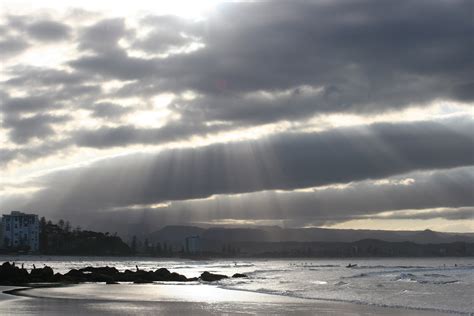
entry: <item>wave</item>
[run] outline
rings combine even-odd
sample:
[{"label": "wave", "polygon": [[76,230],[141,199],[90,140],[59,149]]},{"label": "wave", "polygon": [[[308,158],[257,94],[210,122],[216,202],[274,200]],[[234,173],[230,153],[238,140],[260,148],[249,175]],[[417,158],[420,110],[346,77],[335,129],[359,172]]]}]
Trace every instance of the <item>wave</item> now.
[{"label": "wave", "polygon": [[433,267],[425,266],[419,266],[401,265],[395,266],[377,265],[363,265],[359,266],[353,267],[353,269],[383,269],[387,268],[394,269],[420,269],[431,268]]},{"label": "wave", "polygon": [[440,281],[422,280],[417,280],[418,283],[423,284],[433,284],[437,285],[452,284],[460,282],[459,280],[454,280]]},{"label": "wave", "polygon": [[[365,272],[357,274],[347,277],[341,277],[344,278],[355,278],[375,276],[387,276],[399,274],[408,274],[421,273],[428,274],[425,272],[433,272],[433,274],[437,274],[441,275],[443,274],[439,272],[461,272],[470,271],[474,270],[472,266],[465,266],[461,267],[448,267],[447,268],[441,267],[433,268],[435,267],[418,268],[414,268],[406,269],[406,268],[394,270],[389,270],[375,271]],[[355,267],[350,270],[357,270],[357,267]],[[407,267],[406,265],[401,267]]]},{"label": "wave", "polygon": [[401,273],[391,281],[411,281],[416,282],[416,276],[414,274],[408,273]]},{"label": "wave", "polygon": [[[440,280],[436,279],[434,280],[426,279],[410,273],[402,273],[398,276],[391,280],[394,281],[403,281],[416,282],[422,284],[429,284],[440,285],[457,283],[460,281],[455,279],[447,280]],[[429,276],[438,278],[439,277],[449,277],[445,275],[435,274],[424,274],[424,276]]]},{"label": "wave", "polygon": [[441,274],[433,273],[431,274],[424,274],[425,277],[444,277],[442,278],[446,277],[450,277],[449,276]]},{"label": "wave", "polygon": [[253,267],[256,265],[252,264],[221,264],[217,265],[209,265],[205,267],[212,268],[232,268],[249,267]]},{"label": "wave", "polygon": [[286,272],[293,271],[295,270],[287,269],[258,269],[248,273],[249,274],[266,273],[273,273]]},{"label": "wave", "polygon": [[293,266],[307,268],[305,267],[314,268],[322,268],[337,267],[341,267],[341,265],[327,264],[322,265],[312,264],[293,264]]},{"label": "wave", "polygon": [[[199,281],[181,282],[169,281],[152,281],[154,282],[150,284],[167,285],[199,285],[202,283]],[[133,284],[133,282],[129,283],[132,284]],[[120,283],[122,284],[121,281]]]},{"label": "wave", "polygon": [[343,279],[361,278],[369,276],[369,274],[365,273],[361,273],[359,274],[358,274],[346,277],[340,277]]}]

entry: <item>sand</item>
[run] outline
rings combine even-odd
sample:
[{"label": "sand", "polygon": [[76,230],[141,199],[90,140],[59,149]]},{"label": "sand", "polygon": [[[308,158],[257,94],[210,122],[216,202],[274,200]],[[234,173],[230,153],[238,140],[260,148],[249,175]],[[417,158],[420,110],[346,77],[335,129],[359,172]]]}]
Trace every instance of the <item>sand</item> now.
[{"label": "sand", "polygon": [[[440,312],[378,307],[348,303],[310,300],[294,298],[284,296],[223,289],[213,285],[196,284],[192,285],[134,284],[107,285],[102,284],[83,284],[73,286],[46,288],[35,288],[18,291],[13,295],[0,293],[0,315],[175,315],[253,315],[257,314],[280,315],[396,315],[447,315]],[[0,287],[1,291],[11,290],[11,287]]]}]

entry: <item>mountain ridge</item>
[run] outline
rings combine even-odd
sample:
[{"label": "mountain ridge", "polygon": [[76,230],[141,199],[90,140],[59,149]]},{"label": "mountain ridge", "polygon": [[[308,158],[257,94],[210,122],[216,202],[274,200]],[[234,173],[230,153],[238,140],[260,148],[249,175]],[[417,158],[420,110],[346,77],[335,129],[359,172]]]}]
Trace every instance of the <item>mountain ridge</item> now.
[{"label": "mountain ridge", "polygon": [[241,227],[234,228],[224,227],[212,227],[204,228],[196,226],[176,225],[164,227],[146,235],[150,242],[156,242],[164,241],[175,242],[180,242],[190,236],[198,236],[205,240],[225,242],[353,242],[365,239],[374,239],[391,242],[401,242],[406,241],[424,244],[434,243],[465,242],[474,242],[474,233],[452,233],[438,232],[430,230],[416,231],[374,230],[337,229],[323,228],[284,228],[277,226]]}]

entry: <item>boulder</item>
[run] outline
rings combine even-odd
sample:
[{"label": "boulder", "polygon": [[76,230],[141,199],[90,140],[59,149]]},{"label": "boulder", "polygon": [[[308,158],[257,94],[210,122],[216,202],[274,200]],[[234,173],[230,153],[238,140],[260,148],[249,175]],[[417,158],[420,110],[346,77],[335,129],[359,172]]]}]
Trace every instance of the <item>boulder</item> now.
[{"label": "boulder", "polygon": [[28,283],[29,281],[29,276],[27,270],[16,267],[14,263],[10,264],[9,262],[4,262],[0,267],[0,284],[19,284]]},{"label": "boulder", "polygon": [[83,268],[78,271],[84,272],[97,273],[104,275],[116,275],[120,272],[114,267],[107,267],[109,266],[102,267],[94,267],[88,266],[90,267]]},{"label": "boulder", "polygon": [[123,273],[119,273],[119,274],[116,278],[117,281],[128,282],[132,282],[137,278],[134,271],[129,270],[125,270]]},{"label": "boulder", "polygon": [[50,282],[54,281],[54,272],[52,268],[48,266],[46,266],[42,268],[31,269],[30,276],[32,282]]},{"label": "boulder", "polygon": [[174,272],[170,274],[168,280],[165,281],[183,282],[188,281],[188,279],[183,275],[179,274],[175,272]]},{"label": "boulder", "polygon": [[96,273],[91,273],[89,277],[88,276],[88,281],[93,282],[114,282],[116,281],[112,276],[104,274]]},{"label": "boulder", "polygon": [[236,273],[231,277],[234,278],[248,278],[248,276],[244,274]]},{"label": "boulder", "polygon": [[214,274],[206,271],[201,274],[200,278],[202,281],[211,282],[218,281],[223,279],[228,278],[228,276],[219,274]]},{"label": "boulder", "polygon": [[157,269],[154,273],[154,277],[156,281],[167,281],[171,273],[170,271],[165,268],[159,268],[161,269]]}]

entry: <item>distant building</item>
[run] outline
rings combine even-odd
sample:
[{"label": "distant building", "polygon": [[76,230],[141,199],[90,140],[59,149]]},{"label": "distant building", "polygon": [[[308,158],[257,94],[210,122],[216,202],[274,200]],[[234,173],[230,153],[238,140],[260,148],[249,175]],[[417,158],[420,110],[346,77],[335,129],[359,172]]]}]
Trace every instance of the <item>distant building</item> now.
[{"label": "distant building", "polygon": [[35,252],[39,250],[39,222],[38,215],[32,214],[27,214],[20,212],[14,211],[9,215],[3,215],[1,223],[1,228],[2,234],[1,239],[4,248],[10,248],[22,250],[28,250],[32,252]]},{"label": "distant building", "polygon": [[186,253],[193,254],[197,254],[201,253],[201,244],[200,237],[198,236],[191,236],[185,238],[185,245]]}]

